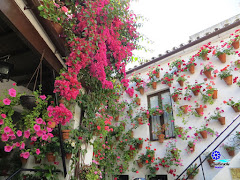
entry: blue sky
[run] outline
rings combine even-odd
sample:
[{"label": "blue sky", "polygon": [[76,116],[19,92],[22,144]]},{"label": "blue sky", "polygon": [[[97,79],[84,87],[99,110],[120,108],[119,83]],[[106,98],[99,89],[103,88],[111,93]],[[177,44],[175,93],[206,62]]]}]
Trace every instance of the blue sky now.
[{"label": "blue sky", "polygon": [[154,51],[148,53],[139,51],[134,53],[138,56],[144,57],[146,59],[151,59],[151,57],[156,57],[160,54],[164,54],[166,50],[171,50],[174,46],[178,46],[182,43],[186,43],[189,39],[189,36],[201,31],[216,24],[240,13],[240,0],[173,0],[136,0],[131,3],[131,8],[137,15],[139,14],[145,17],[149,21],[144,21],[144,25],[140,30],[141,33],[147,36],[150,40],[154,41],[154,44],[145,44],[145,47],[152,49]]}]

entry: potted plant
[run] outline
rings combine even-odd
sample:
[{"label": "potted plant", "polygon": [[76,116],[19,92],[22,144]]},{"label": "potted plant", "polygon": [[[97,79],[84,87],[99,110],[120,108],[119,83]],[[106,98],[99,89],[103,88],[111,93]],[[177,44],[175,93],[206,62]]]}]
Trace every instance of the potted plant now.
[{"label": "potted plant", "polygon": [[240,60],[236,60],[234,63],[237,68],[240,69]]},{"label": "potted plant", "polygon": [[188,110],[188,105],[183,105],[182,107],[181,105],[179,111],[183,111],[181,112],[180,113],[180,114],[185,113],[183,114],[187,114]]},{"label": "potted plant", "polygon": [[41,164],[40,166],[36,166],[33,168],[37,170],[39,169],[40,171],[35,172],[34,177],[34,179],[38,180],[38,178],[41,179],[44,177],[46,177],[46,179],[53,180],[57,180],[59,179],[58,174],[59,173],[55,171],[57,171],[62,172],[54,165]]},{"label": "potted plant", "polygon": [[202,89],[202,84],[204,83],[197,83],[197,80],[194,85],[189,85],[187,86],[187,90],[191,90],[195,96],[198,96],[200,92],[201,87]]},{"label": "potted plant", "polygon": [[182,93],[182,89],[181,88],[177,88],[177,90],[175,87],[173,94],[172,92],[171,96],[174,102],[177,102],[178,100],[179,95],[183,94]]},{"label": "potted plant", "polygon": [[188,146],[191,152],[191,153],[195,151],[195,145],[194,141],[188,141]]},{"label": "potted plant", "polygon": [[174,61],[168,66],[171,68],[171,69],[175,67],[179,70],[181,69],[181,65],[183,64],[184,60],[178,59]]},{"label": "potted plant", "polygon": [[207,128],[207,124],[202,126],[201,127],[197,132],[198,133],[200,133],[203,139],[207,139],[207,134],[209,134],[213,136],[215,134],[214,130],[208,127]]},{"label": "potted plant", "polygon": [[153,108],[149,108],[148,110],[150,115],[157,116],[161,116],[164,112],[161,108],[157,107]]},{"label": "potted plant", "polygon": [[190,73],[193,74],[195,73],[195,67],[197,64],[196,65],[195,60],[194,56],[192,57],[190,57],[190,61],[186,64],[186,68],[184,69],[189,70]]},{"label": "potted plant", "polygon": [[208,84],[205,90],[203,94],[202,92],[202,99],[205,104],[208,102],[209,104],[213,104],[214,103],[213,99],[217,99],[217,94],[218,90],[212,87],[213,86],[209,84],[209,86]]},{"label": "potted plant", "polygon": [[239,47],[239,42],[240,38],[239,33],[239,29],[235,31],[235,34],[231,34],[229,44],[230,46],[231,44],[234,49],[238,49]]},{"label": "potted plant", "polygon": [[134,138],[130,140],[131,143],[130,144],[135,146],[133,147],[139,148],[137,149],[142,149],[143,143],[143,139],[141,138]]},{"label": "potted plant", "polygon": [[56,156],[58,156],[59,151],[60,147],[59,138],[57,137],[53,137],[50,142],[46,143],[44,152],[46,152],[46,155],[48,162],[54,162],[56,158]]},{"label": "potted plant", "polygon": [[178,82],[181,87],[183,87],[184,80],[185,82],[187,79],[186,80],[185,75],[181,75],[183,76],[179,76],[177,79]]},{"label": "potted plant", "polygon": [[211,43],[204,45],[200,48],[200,49],[196,56],[200,57],[204,60],[209,60],[208,56],[207,58],[208,53],[212,52],[211,51],[211,47],[209,46],[210,44]]},{"label": "potted plant", "polygon": [[144,92],[144,85],[145,83],[143,79],[138,75],[133,75],[132,80],[131,78],[131,82],[135,82],[136,84],[136,88],[137,86],[136,90],[140,92],[140,94],[142,94],[143,96]]},{"label": "potted plant", "polygon": [[64,140],[63,145],[65,153],[66,159],[70,160],[72,156],[72,155],[76,150],[75,151],[76,146],[76,142],[73,140],[69,139],[65,141]]},{"label": "potted plant", "polygon": [[227,151],[230,157],[231,155],[231,157],[235,156],[235,146],[233,146],[225,145],[224,147]]},{"label": "potted plant", "polygon": [[224,110],[221,110],[221,109],[217,107],[215,111],[214,110],[214,115],[211,115],[209,119],[210,120],[218,120],[219,121],[221,125],[225,125],[225,117],[222,117],[221,114],[222,112],[223,114]]},{"label": "potted plant", "polygon": [[188,130],[183,128],[184,127],[175,126],[174,131],[174,135],[182,139],[183,140],[187,139],[187,134]]},{"label": "potted plant", "polygon": [[226,43],[222,45],[221,44],[221,48],[218,46],[215,47],[217,48],[213,51],[213,55],[214,55],[223,63],[227,62],[226,61],[226,55],[229,55],[234,54],[233,48],[231,46],[227,46],[226,48],[227,43]]},{"label": "potted plant", "polygon": [[224,101],[228,104],[227,105],[231,106],[234,110],[236,112],[240,112],[240,100],[237,102],[235,102],[231,99],[230,98],[228,102]]},{"label": "potted plant", "polygon": [[208,64],[204,66],[204,68],[203,72],[207,78],[211,78],[212,77],[211,72],[211,71],[215,69],[212,67],[214,67],[210,61]]},{"label": "potted plant", "polygon": [[139,106],[141,105],[141,100],[138,96],[138,94],[135,94],[136,97],[135,97],[133,101]]},{"label": "potted plant", "polygon": [[225,81],[227,85],[232,85],[232,72],[231,74],[232,69],[228,68],[229,66],[229,65],[225,67],[226,68],[221,69],[219,74],[218,75],[219,77]]},{"label": "potted plant", "polygon": [[157,124],[156,125],[156,129],[157,130],[153,131],[153,135],[154,133],[158,138],[159,143],[163,143],[164,141],[165,134],[164,133],[166,129],[168,124],[163,124],[162,126]]},{"label": "potted plant", "polygon": [[63,140],[65,140],[69,139],[70,134],[71,130],[69,129],[71,129],[69,124],[68,124],[64,126],[62,126],[62,136]]},{"label": "potted plant", "polygon": [[156,89],[158,81],[159,82],[161,81],[157,79],[156,79],[155,75],[151,72],[147,74],[149,77],[149,82],[147,84],[148,87],[152,86],[153,89]]},{"label": "potted plant", "polygon": [[210,167],[214,167],[214,161],[216,160],[212,159],[212,158],[211,154],[213,153],[207,153],[209,152],[205,153],[205,155],[207,159],[207,161]]},{"label": "potted plant", "polygon": [[195,164],[191,166],[187,169],[187,174],[189,179],[193,179],[199,172],[199,169],[197,168],[197,164]]},{"label": "potted plant", "polygon": [[162,79],[162,83],[165,84],[167,84],[170,88],[173,81],[173,74],[166,72],[163,77]]}]

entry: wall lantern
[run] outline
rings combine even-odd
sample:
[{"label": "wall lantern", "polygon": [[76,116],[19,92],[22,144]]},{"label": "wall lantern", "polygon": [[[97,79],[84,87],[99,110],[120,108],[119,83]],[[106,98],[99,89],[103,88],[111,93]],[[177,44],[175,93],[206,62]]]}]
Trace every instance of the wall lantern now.
[{"label": "wall lantern", "polygon": [[14,65],[9,63],[9,62],[6,61],[9,60],[10,56],[11,55],[5,55],[7,56],[0,57],[0,81],[3,82],[3,79],[7,79],[9,82],[10,75],[12,72]]}]

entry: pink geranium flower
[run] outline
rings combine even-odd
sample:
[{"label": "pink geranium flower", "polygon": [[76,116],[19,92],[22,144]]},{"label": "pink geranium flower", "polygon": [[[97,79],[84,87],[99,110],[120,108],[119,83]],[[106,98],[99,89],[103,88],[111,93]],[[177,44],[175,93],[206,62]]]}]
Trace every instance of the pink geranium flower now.
[{"label": "pink geranium flower", "polygon": [[42,134],[42,139],[46,141],[48,139],[48,135],[44,134],[43,136]]},{"label": "pink geranium flower", "polygon": [[7,133],[11,132],[11,128],[7,126],[4,128],[4,132]]},{"label": "pink geranium flower", "polygon": [[25,143],[23,141],[22,144],[21,143],[19,150],[20,148],[20,150],[25,148]]},{"label": "pink geranium flower", "polygon": [[1,114],[2,118],[6,118],[6,114]]},{"label": "pink geranium flower", "polygon": [[28,139],[30,135],[30,131],[28,130],[24,132],[24,137]]},{"label": "pink geranium flower", "polygon": [[39,125],[35,124],[33,128],[34,128],[35,131],[40,131],[41,129]]},{"label": "pink geranium flower", "polygon": [[43,95],[38,96],[43,100],[47,99],[46,98],[46,97],[47,96]]},{"label": "pink geranium flower", "polygon": [[11,101],[10,99],[6,98],[3,100],[3,103],[6,105],[10,105]]},{"label": "pink geranium flower", "polygon": [[36,121],[37,124],[42,124],[43,121],[42,118],[37,118]]},{"label": "pink geranium flower", "polygon": [[20,154],[21,157],[25,159],[28,159],[30,155],[30,153],[28,152],[24,152]]},{"label": "pink geranium flower", "polygon": [[40,150],[38,149],[36,149],[36,154],[39,155],[40,154]]},{"label": "pink geranium flower", "polygon": [[0,119],[0,125],[4,124],[4,120],[2,119]]},{"label": "pink geranium flower", "polygon": [[5,133],[3,133],[1,137],[1,140],[5,142],[6,140],[7,142],[9,138],[7,134]]},{"label": "pink geranium flower", "polygon": [[9,95],[12,97],[16,97],[16,90],[12,88],[10,89],[9,90]]}]

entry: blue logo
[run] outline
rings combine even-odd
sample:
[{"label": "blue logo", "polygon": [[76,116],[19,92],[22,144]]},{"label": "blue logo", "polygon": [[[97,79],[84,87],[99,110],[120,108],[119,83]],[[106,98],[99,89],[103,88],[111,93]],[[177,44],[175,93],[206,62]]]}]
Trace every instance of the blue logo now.
[{"label": "blue logo", "polygon": [[212,157],[212,159],[216,160],[220,159],[221,155],[222,154],[218,151],[213,151],[211,155]]}]

